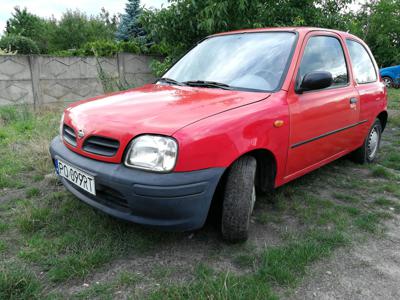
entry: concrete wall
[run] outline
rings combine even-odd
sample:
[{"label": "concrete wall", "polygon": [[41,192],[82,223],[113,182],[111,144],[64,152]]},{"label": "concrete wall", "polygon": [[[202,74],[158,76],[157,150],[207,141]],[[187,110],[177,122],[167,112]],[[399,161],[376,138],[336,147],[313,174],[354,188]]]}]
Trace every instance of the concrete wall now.
[{"label": "concrete wall", "polygon": [[139,86],[156,80],[149,69],[149,64],[153,57],[121,53],[117,56],[109,58],[79,57],[26,56],[0,56],[0,105],[27,104],[37,105],[61,102],[70,102],[103,94],[105,85],[99,80],[99,65],[111,82],[118,82],[125,86]]}]

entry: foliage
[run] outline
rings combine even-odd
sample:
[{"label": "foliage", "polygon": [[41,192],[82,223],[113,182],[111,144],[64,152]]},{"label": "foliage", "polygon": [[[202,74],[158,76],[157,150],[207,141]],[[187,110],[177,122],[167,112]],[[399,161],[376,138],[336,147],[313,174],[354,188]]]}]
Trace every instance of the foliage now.
[{"label": "foliage", "polygon": [[0,40],[0,49],[7,49],[10,51],[16,51],[20,54],[39,54],[40,52],[38,45],[31,39],[23,36],[11,35],[6,35],[8,36],[3,36]]},{"label": "foliage", "polygon": [[78,49],[87,43],[102,40],[113,41],[114,35],[117,25],[118,19],[116,16],[112,16],[103,8],[101,12],[98,16],[89,16],[78,10],[73,11],[69,10],[63,14],[60,20],[41,18],[28,12],[27,10],[16,7],[12,16],[7,22],[5,36],[16,35],[26,37],[35,41],[40,49],[40,53],[53,53],[59,51],[73,49]]},{"label": "foliage", "polygon": [[377,61],[380,66],[388,66],[400,64],[400,0],[379,0],[365,3],[357,14],[355,14],[353,18],[354,22],[350,26],[351,32],[364,39],[371,49]]},{"label": "foliage", "polygon": [[167,57],[164,61],[152,60],[150,64],[150,67],[153,73],[156,77],[161,77],[173,64],[173,60],[171,57]]},{"label": "foliage", "polygon": [[39,295],[42,288],[38,279],[33,272],[29,271],[22,267],[12,264],[2,264],[0,267],[0,299],[40,299]]},{"label": "foliage", "polygon": [[99,40],[112,40],[113,36],[113,26],[110,26],[98,17],[89,17],[84,13],[77,10],[74,11],[68,10],[62,17],[60,21],[57,25],[53,39],[54,48],[66,50],[69,49],[78,49],[87,43]]},{"label": "foliage", "polygon": [[6,35],[14,35],[23,36],[31,39],[36,42],[39,48],[41,53],[47,53],[49,45],[49,41],[48,37],[51,33],[54,26],[54,20],[45,20],[33,14],[28,12],[26,8],[22,9],[15,7],[14,11],[11,18],[7,22],[5,31]]},{"label": "foliage", "polygon": [[145,35],[144,31],[139,22],[139,18],[142,11],[140,4],[140,0],[128,0],[128,3],[126,4],[125,13],[121,17],[121,21],[119,25],[115,36],[117,40],[121,40],[126,41],[132,38],[140,37]]},{"label": "foliage", "polygon": [[311,26],[345,28],[346,24],[346,16],[343,12],[352,0],[345,0],[336,1],[328,0],[307,0],[303,1],[287,0],[274,1],[250,0],[225,0],[221,1],[211,0],[172,0],[169,7],[158,10],[145,10],[141,18],[145,30],[156,43],[164,43],[168,48],[169,56],[178,57],[197,42],[208,35],[218,32],[246,28],[253,28],[277,26]]},{"label": "foliage", "polygon": [[138,40],[134,40],[118,42],[114,41],[106,40],[100,40],[96,41],[87,43],[78,49],[65,50],[56,52],[53,54],[60,56],[89,56],[110,57],[122,52],[129,53],[137,54],[144,53],[150,53],[150,49],[148,49],[142,44]]}]

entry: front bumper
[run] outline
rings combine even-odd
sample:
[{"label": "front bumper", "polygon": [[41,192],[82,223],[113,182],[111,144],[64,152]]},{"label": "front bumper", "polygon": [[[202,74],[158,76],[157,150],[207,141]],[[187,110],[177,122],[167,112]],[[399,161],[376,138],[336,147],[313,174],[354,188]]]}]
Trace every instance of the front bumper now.
[{"label": "front bumper", "polygon": [[183,231],[201,228],[204,224],[207,217],[213,195],[220,178],[224,172],[224,168],[214,168],[188,172],[179,172],[163,174],[128,168],[122,164],[106,163],[81,156],[68,149],[59,137],[55,137],[51,143],[50,152],[53,160],[60,159],[94,176],[96,185],[96,196],[90,194],[63,178],[60,178],[64,186],[77,197],[84,202],[108,214],[121,219],[145,225],[170,230]]}]

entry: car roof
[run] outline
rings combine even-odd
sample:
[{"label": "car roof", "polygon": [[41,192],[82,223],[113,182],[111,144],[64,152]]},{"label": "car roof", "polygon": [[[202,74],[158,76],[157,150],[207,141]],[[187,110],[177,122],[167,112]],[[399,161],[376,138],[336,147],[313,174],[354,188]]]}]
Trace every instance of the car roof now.
[{"label": "car roof", "polygon": [[344,37],[345,38],[350,38],[358,40],[360,40],[359,38],[347,32],[336,30],[324,28],[312,27],[268,27],[266,28],[246,29],[224,32],[215,34],[208,36],[211,37],[216,36],[233,34],[250,33],[258,32],[279,31],[289,31],[301,33],[306,34],[309,32],[314,31],[321,31],[332,32],[340,35]]}]

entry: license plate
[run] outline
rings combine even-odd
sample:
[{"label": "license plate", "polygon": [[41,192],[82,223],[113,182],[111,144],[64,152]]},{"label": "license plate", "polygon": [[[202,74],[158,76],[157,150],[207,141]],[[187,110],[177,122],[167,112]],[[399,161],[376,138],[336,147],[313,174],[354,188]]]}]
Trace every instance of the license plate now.
[{"label": "license plate", "polygon": [[56,160],[55,162],[57,174],[91,194],[96,195],[95,185],[95,181],[94,177],[69,164],[64,162],[60,160]]}]

